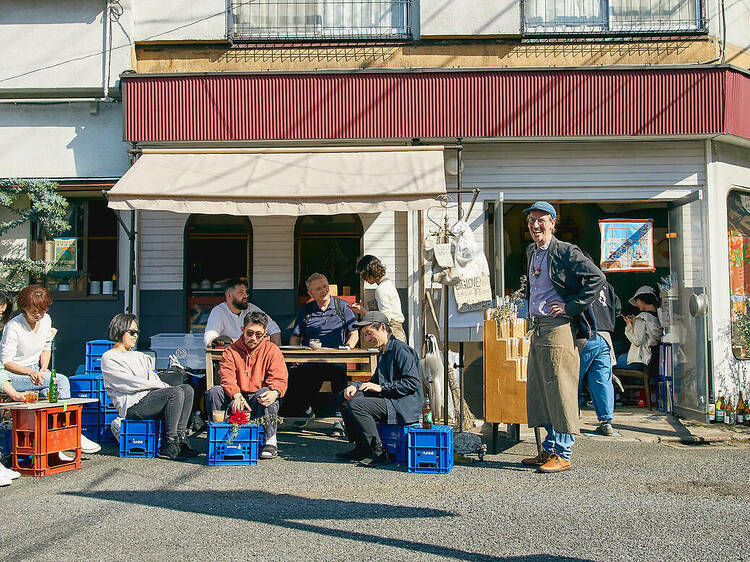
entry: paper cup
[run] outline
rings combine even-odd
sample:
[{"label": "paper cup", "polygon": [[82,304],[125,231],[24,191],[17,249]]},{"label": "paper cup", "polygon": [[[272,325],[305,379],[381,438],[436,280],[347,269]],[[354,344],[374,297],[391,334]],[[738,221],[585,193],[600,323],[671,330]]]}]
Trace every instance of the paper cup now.
[{"label": "paper cup", "polygon": [[113,294],[114,290],[114,285],[113,281],[109,280],[111,281],[103,281],[102,284],[102,294],[110,295]]},{"label": "paper cup", "polygon": [[90,284],[90,294],[93,295],[97,295],[101,294],[102,285],[101,281],[91,281]]},{"label": "paper cup", "polygon": [[224,422],[225,418],[225,411],[219,410],[213,410],[212,413],[213,421],[217,423],[220,423]]}]

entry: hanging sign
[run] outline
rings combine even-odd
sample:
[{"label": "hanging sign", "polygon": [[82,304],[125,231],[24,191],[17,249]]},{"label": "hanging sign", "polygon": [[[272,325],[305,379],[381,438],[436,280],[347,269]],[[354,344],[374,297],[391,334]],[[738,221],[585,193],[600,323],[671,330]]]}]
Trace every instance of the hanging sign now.
[{"label": "hanging sign", "polygon": [[607,219],[599,221],[601,236],[601,268],[604,273],[619,272],[646,271],[655,271],[653,245],[653,219]]},{"label": "hanging sign", "polygon": [[53,268],[55,271],[68,272],[72,272],[77,271],[78,258],[77,247],[77,238],[74,237],[70,238],[54,238]]},{"label": "hanging sign", "polygon": [[434,253],[435,259],[437,263],[440,267],[447,268],[453,267],[454,263],[452,254],[451,249],[451,245],[446,243],[447,244],[434,244]]},{"label": "hanging sign", "polygon": [[492,306],[492,296],[489,275],[469,278],[461,278],[457,284],[453,286],[458,313],[469,312],[479,310],[484,310]]}]

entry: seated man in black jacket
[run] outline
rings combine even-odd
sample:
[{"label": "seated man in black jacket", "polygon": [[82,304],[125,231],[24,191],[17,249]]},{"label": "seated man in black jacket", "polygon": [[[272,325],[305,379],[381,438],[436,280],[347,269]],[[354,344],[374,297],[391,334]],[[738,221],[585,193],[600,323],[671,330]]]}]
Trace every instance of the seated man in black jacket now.
[{"label": "seated man in black jacket", "polygon": [[369,347],[380,349],[377,367],[369,382],[355,382],[346,387],[339,395],[339,401],[342,405],[342,415],[350,442],[356,445],[352,451],[336,455],[341,459],[361,462],[364,466],[374,466],[388,463],[388,457],[377,430],[376,423],[408,425],[418,421],[422,410],[423,396],[418,356],[411,347],[392,336],[388,318],[381,311],[369,311],[354,326],[362,329],[362,337]]}]

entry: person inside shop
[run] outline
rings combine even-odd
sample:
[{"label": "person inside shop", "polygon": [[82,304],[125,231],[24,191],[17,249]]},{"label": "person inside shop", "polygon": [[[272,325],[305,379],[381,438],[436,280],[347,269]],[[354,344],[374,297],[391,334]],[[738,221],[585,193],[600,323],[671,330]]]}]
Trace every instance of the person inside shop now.
[{"label": "person inside shop", "polygon": [[[599,424],[595,432],[605,436],[613,435],[612,421],[614,406],[614,390],[612,380],[612,366],[614,362],[614,355],[612,337],[615,327],[616,318],[621,312],[621,302],[610,282],[606,282],[591,305],[593,314],[596,320],[597,334],[594,338],[588,339],[580,350],[579,401],[583,383],[586,379]],[[585,250],[581,249],[585,257],[594,263],[590,255]]]},{"label": "person inside shop", "polygon": [[175,460],[199,455],[189,442],[186,433],[194,396],[193,388],[188,384],[182,384],[171,386],[162,380],[155,371],[155,359],[149,355],[134,350],[140,333],[137,318],[134,314],[120,313],[112,319],[109,326],[108,338],[116,344],[101,356],[101,364],[102,374],[105,390],[121,418],[138,420],[155,419],[163,420],[164,437],[159,452],[159,456]]},{"label": "person inside shop", "polygon": [[[356,318],[346,302],[331,295],[328,279],[320,273],[313,273],[305,280],[308,294],[312,300],[301,307],[295,321],[290,339],[290,345],[309,345],[312,340],[318,340],[323,347],[336,349],[340,347],[354,348],[360,336],[354,325]],[[314,415],[311,404],[325,380],[330,380],[334,398],[347,386],[346,364],[314,363],[307,363],[296,366],[290,374],[289,393],[285,400],[284,409],[287,415],[312,419]],[[343,436],[344,430],[341,421],[335,421],[332,435],[339,437]],[[307,421],[296,422],[298,427],[304,427]],[[340,418],[342,413],[335,411],[335,417]]]},{"label": "person inside shop", "polygon": [[615,368],[630,370],[646,370],[650,364],[652,358],[657,351],[663,332],[658,317],[657,310],[661,304],[657,292],[653,287],[645,285],[640,287],[628,302],[639,311],[637,316],[625,316],[625,335],[630,343],[629,351],[618,356]]},{"label": "person inside shop", "polygon": [[404,316],[402,310],[400,298],[393,282],[386,277],[386,269],[380,260],[372,255],[364,255],[356,265],[356,271],[364,282],[376,285],[375,299],[365,307],[358,303],[350,305],[351,309],[360,316],[369,310],[378,310],[384,313],[388,319],[392,334],[403,343],[407,341],[403,328]]},{"label": "person inside shop", "polygon": [[276,434],[280,400],[286,392],[288,381],[288,373],[284,358],[278,346],[269,340],[266,329],[269,318],[263,313],[254,311],[244,316],[242,336],[224,351],[220,364],[219,372],[221,384],[210,389],[205,397],[212,412],[219,413],[219,418],[223,418],[228,408],[233,412],[244,410],[248,411],[252,419],[263,417],[266,442],[260,453],[260,459],[270,459],[278,456],[278,447]]},{"label": "person inside shop", "polygon": [[[241,336],[244,317],[251,312],[263,312],[258,306],[248,301],[248,288],[246,283],[240,279],[232,279],[225,285],[225,301],[212,309],[209,315],[204,333],[204,343],[206,347],[214,347],[231,344]],[[277,345],[281,346],[281,331],[277,323],[269,317],[267,331],[271,341]]]},{"label": "person inside shop", "polygon": [[380,350],[376,369],[369,382],[353,382],[342,391],[339,397],[349,441],[355,444],[354,449],[337,455],[340,460],[358,461],[365,466],[376,466],[389,463],[389,459],[378,432],[376,424],[411,425],[419,420],[424,400],[419,358],[415,350],[395,337],[391,331],[389,318],[382,311],[368,311],[355,326],[362,329],[362,338],[370,348],[376,348]]},{"label": "person inside shop", "polygon": [[[52,298],[48,290],[40,285],[29,285],[17,295],[17,305],[20,312],[5,325],[0,343],[0,355],[3,367],[0,371],[0,389],[15,401],[24,401],[26,392],[38,391],[46,399],[49,390],[51,375],[49,367],[52,356],[52,321],[48,311],[52,303]],[[59,399],[67,399],[71,397],[69,379],[65,376],[56,372],[56,378]],[[88,454],[99,452],[102,446],[81,435],[81,451]],[[61,460],[66,461],[72,460],[61,453]]]},{"label": "person inside shop", "polygon": [[533,243],[527,248],[528,280],[525,297],[527,301],[532,332],[527,371],[527,414],[529,427],[545,427],[547,434],[542,445],[543,450],[535,457],[522,459],[522,465],[537,466],[540,472],[560,472],[571,468],[572,447],[578,428],[578,388],[580,359],[575,340],[588,340],[596,337],[596,322],[590,306],[605,283],[604,275],[581,251],[576,245],[558,240],[553,234],[557,223],[556,209],[547,201],[538,201],[524,211],[528,218],[528,227]]}]

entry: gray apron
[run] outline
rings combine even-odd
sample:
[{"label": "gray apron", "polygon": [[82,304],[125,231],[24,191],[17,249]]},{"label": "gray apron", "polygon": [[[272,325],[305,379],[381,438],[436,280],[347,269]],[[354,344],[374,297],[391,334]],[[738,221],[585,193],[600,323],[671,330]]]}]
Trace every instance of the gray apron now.
[{"label": "gray apron", "polygon": [[534,427],[551,425],[556,432],[578,434],[578,390],[580,358],[575,346],[571,319],[566,317],[542,317],[532,319],[532,332],[527,371],[527,414],[529,427]]}]

